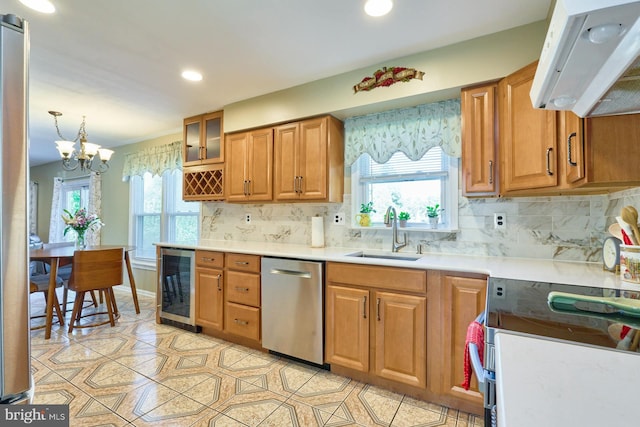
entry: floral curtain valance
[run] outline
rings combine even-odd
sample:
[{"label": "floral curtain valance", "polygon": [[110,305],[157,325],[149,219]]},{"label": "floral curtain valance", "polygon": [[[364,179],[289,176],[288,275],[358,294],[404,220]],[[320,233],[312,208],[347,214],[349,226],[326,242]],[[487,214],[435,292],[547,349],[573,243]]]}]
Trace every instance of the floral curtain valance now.
[{"label": "floral curtain valance", "polygon": [[132,176],[141,176],[148,171],[154,175],[161,175],[168,170],[180,169],[182,166],[182,141],[177,141],[172,143],[160,146],[150,147],[134,153],[127,154],[125,158],[122,178],[125,182]]},{"label": "floral curtain valance", "polygon": [[419,160],[431,147],[440,146],[447,155],[460,158],[461,154],[461,138],[460,133],[461,123],[459,98],[403,109],[391,110],[385,112],[350,118],[344,122],[345,130],[345,165],[352,165],[362,153],[368,153],[377,163],[384,163],[397,151],[403,152],[412,160]]}]

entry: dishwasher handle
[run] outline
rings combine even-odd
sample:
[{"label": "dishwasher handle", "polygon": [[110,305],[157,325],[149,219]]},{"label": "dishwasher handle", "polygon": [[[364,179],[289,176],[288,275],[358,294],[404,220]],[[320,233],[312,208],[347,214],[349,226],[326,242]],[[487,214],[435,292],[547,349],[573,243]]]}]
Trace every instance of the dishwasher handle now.
[{"label": "dishwasher handle", "polygon": [[311,279],[313,275],[309,272],[300,271],[283,269],[273,268],[268,272],[271,274],[276,274],[292,276],[302,278]]}]

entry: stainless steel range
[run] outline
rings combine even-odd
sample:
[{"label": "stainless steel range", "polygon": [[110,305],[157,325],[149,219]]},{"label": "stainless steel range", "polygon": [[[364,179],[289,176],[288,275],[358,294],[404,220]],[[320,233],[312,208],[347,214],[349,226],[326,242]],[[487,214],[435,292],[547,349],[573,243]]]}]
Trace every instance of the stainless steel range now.
[{"label": "stainless steel range", "polygon": [[[495,333],[500,330],[511,331],[538,337],[550,338],[617,351],[636,352],[640,335],[640,292],[627,290],[581,286],[498,278],[489,278],[486,309],[483,320],[485,327],[484,375],[485,405],[485,426],[496,425],[496,385],[495,374],[496,366]],[[625,336],[626,340],[621,340],[621,334]]]}]

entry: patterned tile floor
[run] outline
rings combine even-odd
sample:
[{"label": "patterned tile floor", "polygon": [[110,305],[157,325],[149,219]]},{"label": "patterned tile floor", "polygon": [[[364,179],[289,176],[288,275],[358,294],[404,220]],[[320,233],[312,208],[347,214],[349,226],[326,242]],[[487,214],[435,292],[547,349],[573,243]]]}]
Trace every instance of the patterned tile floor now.
[{"label": "patterned tile floor", "polygon": [[[333,374],[324,370],[280,358],[221,340],[155,323],[154,298],[140,295],[141,313],[136,316],[129,292],[117,290],[117,298],[122,315],[114,328],[104,325],[96,328],[76,329],[69,335],[64,327],[54,325],[51,340],[44,340],[44,330],[31,331],[32,372],[36,386],[33,404],[70,404],[70,426],[262,426],[428,426],[479,427],[483,425],[482,418],[404,396]],[[41,295],[31,296],[32,314],[42,312],[44,305]]]}]

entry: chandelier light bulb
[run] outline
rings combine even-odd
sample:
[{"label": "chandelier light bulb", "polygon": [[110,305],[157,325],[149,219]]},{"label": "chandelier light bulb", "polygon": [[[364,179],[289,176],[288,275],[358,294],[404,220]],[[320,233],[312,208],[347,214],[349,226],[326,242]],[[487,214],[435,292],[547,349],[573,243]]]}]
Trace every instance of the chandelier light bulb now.
[{"label": "chandelier light bulb", "polygon": [[74,146],[74,141],[59,140],[55,142],[58,150],[60,154],[63,158],[69,158],[73,153],[75,149]]},{"label": "chandelier light bulb", "polygon": [[102,162],[108,162],[111,158],[114,152],[113,150],[103,148],[99,148],[98,151],[100,158]]},{"label": "chandelier light bulb", "polygon": [[85,154],[90,158],[94,157],[98,152],[99,147],[101,146],[96,144],[86,142],[84,143],[83,144],[81,140],[81,145],[83,145]]},{"label": "chandelier light bulb", "polygon": [[378,17],[383,16],[390,12],[393,6],[392,0],[367,0],[364,7],[365,12],[369,15],[374,17]]}]

